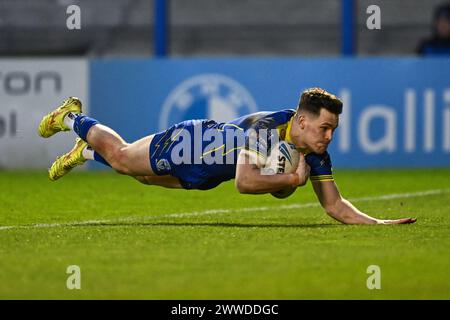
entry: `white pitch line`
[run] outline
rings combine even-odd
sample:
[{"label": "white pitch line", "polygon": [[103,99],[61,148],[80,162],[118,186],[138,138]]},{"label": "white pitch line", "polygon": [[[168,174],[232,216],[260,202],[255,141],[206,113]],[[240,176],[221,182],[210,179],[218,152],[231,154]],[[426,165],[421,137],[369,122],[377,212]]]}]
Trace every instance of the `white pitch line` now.
[{"label": "white pitch line", "polygon": [[[88,226],[91,226],[107,224],[127,223],[148,221],[167,218],[180,218],[200,216],[248,212],[253,212],[257,211],[262,212],[266,211],[284,209],[286,210],[320,206],[319,202],[312,202],[310,203],[283,205],[274,207],[270,206],[258,207],[250,207],[234,209],[215,209],[200,211],[167,214],[144,217],[130,217],[114,219],[95,220],[91,220],[63,223],[46,223],[26,225],[0,226],[0,230],[23,229],[56,228],[63,227]],[[378,201],[409,198],[431,196],[431,195],[446,194],[450,193],[450,189],[433,189],[424,191],[405,193],[400,193],[383,195],[371,197],[365,197],[350,199],[348,200],[352,202],[359,202]]]}]

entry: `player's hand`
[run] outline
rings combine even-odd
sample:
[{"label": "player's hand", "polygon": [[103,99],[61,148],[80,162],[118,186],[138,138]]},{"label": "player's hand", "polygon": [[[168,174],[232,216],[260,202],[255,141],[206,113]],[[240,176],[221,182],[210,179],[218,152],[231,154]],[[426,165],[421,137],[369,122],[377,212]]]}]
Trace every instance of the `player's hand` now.
[{"label": "player's hand", "polygon": [[299,184],[297,185],[301,186],[305,185],[309,178],[310,174],[310,167],[306,162],[303,153],[300,153],[299,161],[298,166],[295,172],[296,175],[297,173],[299,180]]},{"label": "player's hand", "polygon": [[389,220],[384,220],[378,219],[377,222],[379,224],[409,224],[414,223],[418,220],[415,218],[401,218],[403,219]]}]

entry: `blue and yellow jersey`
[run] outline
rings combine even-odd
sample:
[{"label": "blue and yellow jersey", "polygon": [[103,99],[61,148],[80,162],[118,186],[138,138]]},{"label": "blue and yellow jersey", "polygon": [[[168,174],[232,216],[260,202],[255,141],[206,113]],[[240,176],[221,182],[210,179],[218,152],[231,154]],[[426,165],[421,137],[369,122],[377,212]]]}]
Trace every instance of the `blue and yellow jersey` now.
[{"label": "blue and yellow jersey", "polygon": [[[241,117],[225,123],[218,123],[212,120],[192,120],[181,122],[162,132],[155,135],[150,146],[150,160],[153,171],[159,175],[169,174],[179,178],[184,188],[189,189],[199,189],[204,190],[213,188],[223,182],[235,178],[237,158],[241,150],[245,149],[256,154],[260,158],[266,157],[275,143],[281,139],[291,143],[290,132],[295,111],[290,109],[273,112],[258,112]],[[320,155],[313,153],[305,155],[305,160],[311,168],[310,180],[315,181],[333,181],[330,155],[326,152]]]},{"label": "blue and yellow jersey", "polygon": [[[246,134],[246,149],[257,154],[258,156],[265,157],[271,148],[275,143],[271,142],[282,140],[291,143],[290,132],[295,113],[294,109],[288,109],[275,112],[261,112],[248,115],[229,122],[240,126],[245,132],[249,132],[252,128],[251,134]],[[333,181],[332,172],[332,163],[328,151],[323,154],[309,153],[305,155],[306,163],[311,167],[310,178],[313,181]],[[251,135],[262,131],[268,135],[259,135],[252,137]]]}]

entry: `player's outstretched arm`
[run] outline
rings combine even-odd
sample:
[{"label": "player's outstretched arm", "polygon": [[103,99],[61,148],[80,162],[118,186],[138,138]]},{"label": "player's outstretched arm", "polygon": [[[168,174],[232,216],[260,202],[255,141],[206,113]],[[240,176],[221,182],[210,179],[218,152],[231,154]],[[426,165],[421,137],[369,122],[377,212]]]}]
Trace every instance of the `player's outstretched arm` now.
[{"label": "player's outstretched arm", "polygon": [[394,220],[383,220],[372,217],[362,212],[346,199],[342,198],[334,181],[321,182],[319,181],[312,181],[314,190],[322,206],[328,214],[335,219],[345,224],[404,224],[413,223],[417,220],[413,218],[406,218]]},{"label": "player's outstretched arm", "polygon": [[[256,165],[248,154],[244,150],[239,153],[235,179],[235,184],[238,191],[245,194],[260,194],[277,192],[283,189],[290,188],[294,189],[299,186],[306,184],[309,176],[300,174],[303,171],[298,169],[295,173],[289,173],[269,175],[262,174],[261,170]],[[299,168],[301,165],[306,166],[304,159],[300,159]]]}]

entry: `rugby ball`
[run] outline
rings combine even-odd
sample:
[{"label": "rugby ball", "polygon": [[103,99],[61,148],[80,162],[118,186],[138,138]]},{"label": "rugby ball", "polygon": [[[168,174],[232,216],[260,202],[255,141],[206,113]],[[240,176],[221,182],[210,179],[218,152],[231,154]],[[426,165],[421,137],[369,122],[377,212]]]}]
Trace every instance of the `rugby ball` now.
[{"label": "rugby ball", "polygon": [[299,161],[299,153],[294,145],[289,143],[285,141],[280,141],[272,148],[270,153],[266,160],[265,165],[262,169],[263,174],[270,175],[284,173],[293,173],[297,168]]}]

